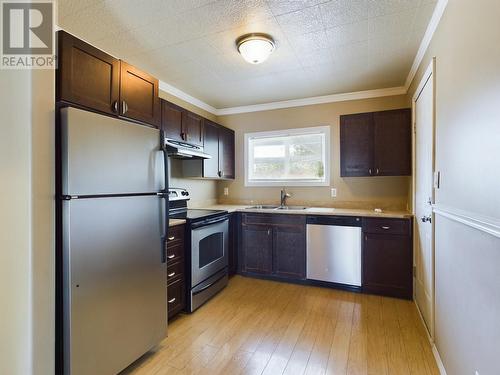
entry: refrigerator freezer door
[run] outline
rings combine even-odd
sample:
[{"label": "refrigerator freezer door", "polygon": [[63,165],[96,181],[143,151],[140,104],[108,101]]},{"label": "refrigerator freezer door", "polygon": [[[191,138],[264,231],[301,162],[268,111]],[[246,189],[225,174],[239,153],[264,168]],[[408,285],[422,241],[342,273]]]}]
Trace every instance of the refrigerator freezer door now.
[{"label": "refrigerator freezer door", "polygon": [[165,200],[153,196],[77,199],[64,202],[64,218],[63,269],[65,301],[64,329],[65,373],[73,375],[106,375],[118,373],[154,346],[165,337],[167,328],[166,287],[166,263],[162,263],[162,224],[166,217]]},{"label": "refrigerator freezer door", "polygon": [[67,195],[92,195],[155,192],[164,189],[164,180],[163,157],[160,147],[160,130],[69,107],[61,110],[62,162],[62,194]]}]

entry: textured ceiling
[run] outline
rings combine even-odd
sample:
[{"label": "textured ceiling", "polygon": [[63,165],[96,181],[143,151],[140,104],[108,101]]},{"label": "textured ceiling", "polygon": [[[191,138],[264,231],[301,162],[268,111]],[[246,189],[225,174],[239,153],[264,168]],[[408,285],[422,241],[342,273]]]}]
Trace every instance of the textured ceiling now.
[{"label": "textured ceiling", "polygon": [[[108,52],[129,62],[193,96],[217,108],[221,108],[316,96],[398,86],[403,85],[435,7],[436,0],[156,0],[58,0],[58,26]],[[272,35],[277,42],[277,49],[266,62],[256,66],[246,63],[237,52],[234,42],[237,37],[248,32],[264,32]]]}]

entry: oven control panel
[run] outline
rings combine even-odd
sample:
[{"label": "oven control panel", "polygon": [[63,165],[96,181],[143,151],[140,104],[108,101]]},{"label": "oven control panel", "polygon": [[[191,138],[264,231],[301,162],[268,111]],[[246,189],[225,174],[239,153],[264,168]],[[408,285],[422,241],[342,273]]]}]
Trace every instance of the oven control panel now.
[{"label": "oven control panel", "polygon": [[183,200],[189,200],[190,198],[189,193],[186,189],[176,188],[170,188],[168,191],[168,197],[170,201]]}]

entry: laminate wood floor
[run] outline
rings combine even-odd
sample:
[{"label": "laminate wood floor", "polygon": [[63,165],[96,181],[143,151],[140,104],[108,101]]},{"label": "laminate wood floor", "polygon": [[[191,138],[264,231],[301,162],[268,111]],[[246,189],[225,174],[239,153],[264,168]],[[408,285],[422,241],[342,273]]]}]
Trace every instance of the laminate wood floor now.
[{"label": "laminate wood floor", "polygon": [[234,276],[224,290],[193,314],[179,316],[169,323],[168,336],[154,351],[145,355],[122,373],[127,375],[174,374],[257,374],[267,375],[290,374],[368,374],[372,375],[439,374],[426,333],[413,302],[341,291],[325,288],[298,285]]}]

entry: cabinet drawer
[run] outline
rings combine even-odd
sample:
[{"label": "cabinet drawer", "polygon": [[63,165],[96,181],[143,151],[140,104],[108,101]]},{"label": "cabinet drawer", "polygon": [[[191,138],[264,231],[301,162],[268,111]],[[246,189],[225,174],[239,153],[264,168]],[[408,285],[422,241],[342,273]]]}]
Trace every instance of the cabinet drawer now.
[{"label": "cabinet drawer", "polygon": [[170,263],[174,263],[178,261],[184,257],[184,245],[183,243],[173,244],[169,244],[167,241],[167,262]]},{"label": "cabinet drawer", "polygon": [[184,282],[181,278],[168,286],[167,291],[167,305],[168,317],[170,318],[178,313],[184,309],[185,304]]},{"label": "cabinet drawer", "polygon": [[410,235],[411,231],[411,219],[399,219],[377,218],[363,218],[363,231],[366,233],[396,234],[399,235]]},{"label": "cabinet drawer", "polygon": [[182,261],[174,263],[169,263],[167,269],[167,283],[170,284],[174,282],[176,280],[180,278],[181,279],[183,278],[184,270],[184,263],[185,262]]},{"label": "cabinet drawer", "polygon": [[167,240],[167,245],[176,243],[180,242],[184,242],[184,236],[185,226],[183,225],[178,225],[176,226],[170,227],[169,230]]},{"label": "cabinet drawer", "polygon": [[305,225],[306,219],[304,215],[288,214],[276,214],[274,213],[270,214],[243,214],[242,220],[244,224],[260,224],[283,225]]}]

